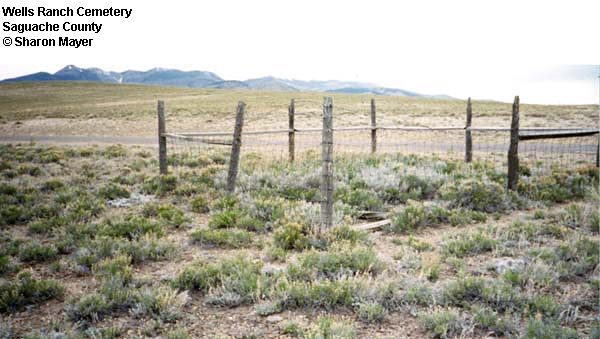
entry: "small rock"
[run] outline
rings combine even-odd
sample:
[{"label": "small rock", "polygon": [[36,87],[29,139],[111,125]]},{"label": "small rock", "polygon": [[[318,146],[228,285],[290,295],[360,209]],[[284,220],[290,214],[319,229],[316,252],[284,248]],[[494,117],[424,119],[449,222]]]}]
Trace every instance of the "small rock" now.
[{"label": "small rock", "polygon": [[269,264],[265,264],[261,270],[261,273],[267,275],[273,275],[282,271],[283,269],[283,267],[281,267]]},{"label": "small rock", "polygon": [[129,207],[134,205],[138,205],[149,201],[152,199],[152,196],[139,194],[138,193],[134,193],[128,198],[120,198],[108,201],[107,204],[114,207],[118,207],[120,208],[125,207]]},{"label": "small rock", "polygon": [[270,323],[274,323],[281,322],[283,319],[284,318],[278,315],[272,315],[267,317],[266,321]]}]

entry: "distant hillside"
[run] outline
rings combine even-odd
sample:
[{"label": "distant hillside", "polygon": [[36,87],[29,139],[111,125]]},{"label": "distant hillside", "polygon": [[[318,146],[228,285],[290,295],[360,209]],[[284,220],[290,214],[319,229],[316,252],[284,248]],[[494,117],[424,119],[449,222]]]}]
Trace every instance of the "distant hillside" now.
[{"label": "distant hillside", "polygon": [[98,68],[80,68],[73,65],[69,65],[54,73],[40,72],[1,81],[2,82],[26,82],[69,81],[84,81],[112,83],[146,84],[168,86],[196,88],[245,89],[268,91],[283,91],[287,92],[300,91],[330,92],[337,93],[386,95],[395,96],[445,98],[452,98],[444,95],[436,96],[426,95],[401,89],[382,87],[372,83],[350,82],[334,80],[321,81],[317,80],[306,81],[290,79],[282,79],[269,76],[260,78],[250,79],[244,81],[223,79],[214,73],[206,71],[183,71],[174,69],[154,68],[147,71],[140,71],[130,70],[122,72],[105,71]]}]

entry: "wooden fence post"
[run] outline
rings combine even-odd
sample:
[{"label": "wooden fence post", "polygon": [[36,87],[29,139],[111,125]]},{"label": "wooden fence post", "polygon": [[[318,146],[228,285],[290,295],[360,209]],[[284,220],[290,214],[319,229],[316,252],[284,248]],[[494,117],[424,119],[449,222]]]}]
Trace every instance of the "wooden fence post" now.
[{"label": "wooden fence post", "polygon": [[508,152],[508,175],[507,188],[513,191],[517,189],[518,179],[519,161],[518,154],[519,132],[519,96],[515,96],[515,97],[512,109],[511,132],[510,140],[510,144]]},{"label": "wooden fence post", "polygon": [[244,113],[246,105],[243,101],[239,101],[236,112],[236,118],[233,137],[232,143],[232,147],[226,188],[228,193],[234,193],[235,189],[235,184],[238,171],[239,162],[241,146],[242,129],[244,120]]},{"label": "wooden fence post", "polygon": [[375,99],[371,99],[371,149],[371,153],[376,153],[377,147],[377,139],[376,118],[376,108]]},{"label": "wooden fence post", "polygon": [[323,111],[322,149],[322,168],[321,191],[322,198],[321,205],[321,226],[318,231],[319,236],[321,233],[321,228],[329,229],[332,227],[333,219],[333,165],[332,161],[333,143],[333,130],[332,121],[333,101],[331,97],[324,98]]},{"label": "wooden fence post", "polygon": [[600,133],[598,133],[597,138],[598,143],[596,155],[596,167],[600,167]]},{"label": "wooden fence post", "polygon": [[165,134],[166,132],[166,126],[165,115],[164,102],[161,100],[159,100],[157,105],[158,119],[158,132],[159,154],[159,174],[167,174],[168,169],[167,160],[167,143]]},{"label": "wooden fence post", "polygon": [[472,134],[470,129],[472,124],[472,112],[471,99],[469,96],[467,104],[466,116],[465,147],[465,162],[468,163],[472,162]]},{"label": "wooden fence post", "polygon": [[289,161],[291,163],[293,163],[295,159],[295,130],[294,125],[295,103],[295,99],[291,99],[291,100],[290,104],[288,108],[289,118],[289,126],[288,143]]}]

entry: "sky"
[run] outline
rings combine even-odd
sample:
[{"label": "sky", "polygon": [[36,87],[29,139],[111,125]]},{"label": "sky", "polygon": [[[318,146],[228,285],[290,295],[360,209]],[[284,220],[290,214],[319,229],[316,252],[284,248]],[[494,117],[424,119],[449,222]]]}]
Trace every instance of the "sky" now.
[{"label": "sky", "polygon": [[[226,79],[241,80],[269,75],[288,79],[361,81],[428,94],[445,94],[460,98],[490,99],[509,102],[518,94],[524,103],[565,104],[593,104],[599,101],[598,69],[600,53],[598,18],[600,1],[468,1],[464,0],[446,1],[423,0],[419,1],[287,0],[152,1],[114,0],[2,0],[1,6],[53,7],[132,8],[131,18],[79,18],[2,17],[2,22],[24,23],[51,22],[103,23],[101,33],[71,33],[71,37],[94,38],[92,47],[75,49],[66,47],[0,47],[0,79],[41,71],[54,72],[68,64],[117,71],[130,69],[145,70],[156,67],[211,71]],[[65,36],[57,33],[29,33],[31,37]],[[16,37],[20,34],[0,31],[0,37]],[[574,76],[583,72],[587,77]]]}]

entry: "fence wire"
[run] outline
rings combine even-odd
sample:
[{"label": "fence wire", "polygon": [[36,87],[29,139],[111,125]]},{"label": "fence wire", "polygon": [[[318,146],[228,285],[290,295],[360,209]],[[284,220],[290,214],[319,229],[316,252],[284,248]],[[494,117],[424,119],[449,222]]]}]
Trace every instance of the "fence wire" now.
[{"label": "fence wire", "polygon": [[[466,148],[465,144],[466,130],[459,128],[440,128],[414,127],[403,128],[385,127],[398,123],[398,118],[384,112],[377,111],[376,154],[412,155],[464,162]],[[533,174],[544,174],[556,168],[574,168],[595,164],[598,148],[598,134],[591,136],[549,139],[523,140],[519,141],[519,156],[521,168]],[[241,158],[258,157],[271,160],[286,161],[290,159],[289,132],[287,128],[288,103],[283,103],[278,107],[274,107],[269,125],[280,129],[266,133],[252,133],[254,129],[261,128],[261,120],[264,115],[251,111],[246,112],[244,129],[242,135]],[[226,165],[229,160],[233,131],[229,133],[204,133],[192,136],[186,133],[169,134],[167,138],[169,166],[179,171],[182,167],[191,168],[213,158]],[[371,154],[371,129],[363,127],[370,122],[370,99],[349,105],[342,102],[334,105],[333,158],[349,155]],[[301,161],[307,157],[321,157],[322,100],[299,98],[294,100],[294,161]],[[510,141],[510,131],[502,128],[493,129],[475,128],[471,131],[472,141],[472,162],[483,162],[500,172],[506,171],[508,166],[507,153]],[[357,126],[356,130],[340,130],[342,123],[347,127]]]},{"label": "fence wire", "polygon": [[[519,160],[523,171],[533,174],[545,174],[557,168],[576,168],[595,164],[598,150],[598,135],[550,139],[524,140],[519,141]],[[377,129],[376,154],[387,154],[414,155],[460,161],[465,160],[465,131],[456,129],[446,130],[409,130]],[[225,164],[229,159],[229,154],[232,137],[220,135],[195,137],[169,134],[167,138],[169,166],[181,171],[181,167],[194,168],[210,161]],[[473,147],[472,152],[474,162],[485,162],[491,164],[498,172],[507,170],[507,153],[511,131],[477,130],[472,132]],[[280,131],[276,133],[264,134],[242,134],[241,157],[258,156],[265,159],[285,161],[289,160],[289,133]],[[371,154],[371,129],[334,131],[334,157],[348,155]],[[311,131],[296,131],[294,135],[294,149],[295,161],[301,161],[307,157],[320,157],[322,132],[318,130]]]}]

